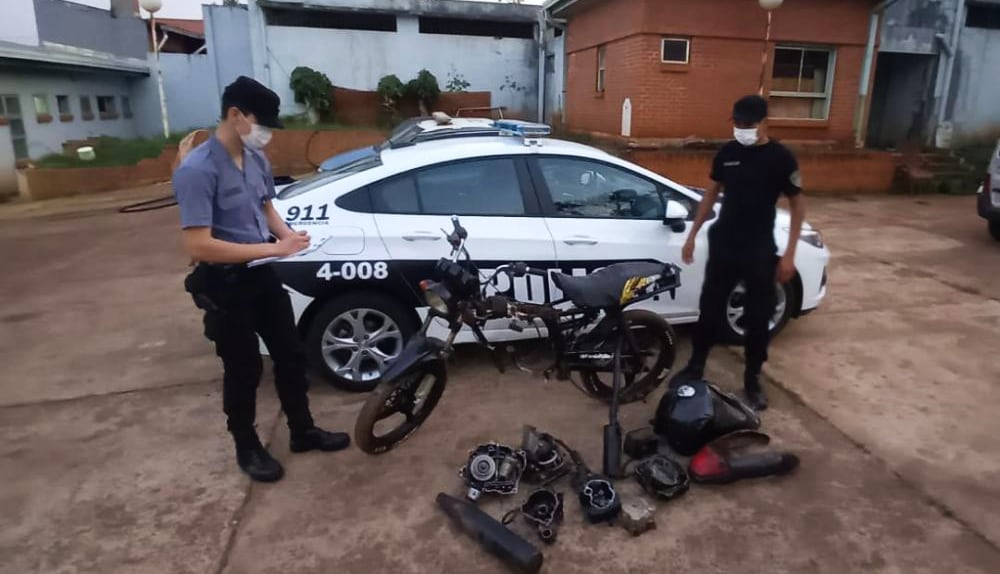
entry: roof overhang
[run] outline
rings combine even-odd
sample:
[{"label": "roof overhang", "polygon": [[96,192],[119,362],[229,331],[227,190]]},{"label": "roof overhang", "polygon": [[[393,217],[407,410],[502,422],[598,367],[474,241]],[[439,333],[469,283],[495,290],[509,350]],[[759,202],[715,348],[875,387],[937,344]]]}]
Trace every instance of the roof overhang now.
[{"label": "roof overhang", "polygon": [[257,4],[264,8],[271,8],[379,13],[386,14],[406,14],[414,16],[424,16],[510,22],[537,22],[541,6],[505,3],[473,2],[458,0],[257,0]]},{"label": "roof overhang", "polygon": [[7,42],[0,42],[0,61],[9,60],[17,62],[46,65],[60,67],[92,69],[140,75],[149,75],[150,71],[148,61],[140,59],[116,56],[111,54],[56,44],[45,43],[40,46],[30,46]]}]

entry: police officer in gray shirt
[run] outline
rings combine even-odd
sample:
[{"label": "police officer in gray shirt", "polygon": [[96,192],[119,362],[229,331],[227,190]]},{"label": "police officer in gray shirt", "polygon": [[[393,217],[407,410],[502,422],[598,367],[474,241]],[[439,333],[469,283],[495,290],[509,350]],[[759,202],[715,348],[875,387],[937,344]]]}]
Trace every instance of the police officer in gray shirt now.
[{"label": "police officer in gray shirt", "polygon": [[348,434],[323,431],[314,424],[308,404],[305,356],[294,322],[290,299],[271,265],[248,267],[247,262],[266,257],[293,255],[309,246],[310,239],[305,231],[293,232],[272,205],[275,193],[269,162],[261,151],[270,139],[272,128],[282,128],[278,115],[280,99],[273,91],[243,75],[225,89],[222,98],[222,116],[215,134],[188,154],[173,175],[173,189],[180,208],[184,248],[198,264],[184,282],[199,308],[204,310],[205,337],[213,341],[224,368],[223,407],[235,443],[237,463],[254,480],[271,482],[283,477],[283,468],[262,445],[255,430],[256,393],[263,367],[258,345],[258,334],[265,343],[273,361],[277,393],[290,431],[291,452],[342,450],[350,444]]}]

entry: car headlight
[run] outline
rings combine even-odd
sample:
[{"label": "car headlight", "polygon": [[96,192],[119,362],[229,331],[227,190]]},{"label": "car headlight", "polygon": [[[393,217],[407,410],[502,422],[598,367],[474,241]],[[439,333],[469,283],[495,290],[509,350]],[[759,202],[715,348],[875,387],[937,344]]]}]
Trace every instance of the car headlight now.
[{"label": "car headlight", "polygon": [[442,316],[447,316],[449,313],[449,303],[451,295],[447,288],[441,283],[430,281],[423,281],[420,285],[423,292],[425,301],[433,313]]},{"label": "car headlight", "polygon": [[[800,233],[800,241],[802,241],[817,248],[822,249],[825,245],[822,235],[818,230],[812,229],[802,229]],[[786,233],[790,233],[790,228],[787,227],[783,229]]]}]

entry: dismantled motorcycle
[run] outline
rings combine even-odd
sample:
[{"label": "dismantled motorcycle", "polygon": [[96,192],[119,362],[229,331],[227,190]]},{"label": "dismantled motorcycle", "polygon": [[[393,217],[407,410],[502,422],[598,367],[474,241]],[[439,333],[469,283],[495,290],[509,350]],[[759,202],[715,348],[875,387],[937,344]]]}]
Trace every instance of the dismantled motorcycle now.
[{"label": "dismantled motorcycle", "polygon": [[[479,343],[488,348],[502,371],[504,359],[484,335],[483,328],[489,320],[510,319],[512,329],[545,328],[556,359],[552,370],[562,379],[578,373],[582,389],[592,396],[611,401],[608,424],[605,428],[604,473],[615,477],[621,473],[621,431],[617,421],[618,403],[641,399],[661,383],[673,363],[675,354],[673,328],[660,316],[647,310],[629,309],[632,305],[668,293],[673,297],[680,284],[680,269],[676,265],[641,261],[614,264],[583,277],[552,273],[550,278],[566,297],[544,305],[513,300],[513,289],[497,293],[498,277],[513,278],[531,275],[548,278],[549,272],[518,263],[503,265],[487,276],[479,270],[466,249],[468,233],[453,216],[453,232],[445,234],[452,249],[451,257],[441,259],[436,266],[436,279],[420,283],[429,311],[421,328],[382,375],[381,381],[365,402],[356,422],[354,438],[361,450],[372,455],[387,452],[415,432],[429,416],[444,393],[447,377],[445,359],[452,353],[454,340],[462,328],[468,328]],[[450,329],[445,341],[427,337],[427,330],[439,320],[446,321]]]},{"label": "dismantled motorcycle", "polygon": [[662,454],[654,454],[638,461],[635,465],[633,472],[637,481],[646,493],[661,499],[670,500],[683,495],[689,489],[689,481],[688,474],[680,463]]}]

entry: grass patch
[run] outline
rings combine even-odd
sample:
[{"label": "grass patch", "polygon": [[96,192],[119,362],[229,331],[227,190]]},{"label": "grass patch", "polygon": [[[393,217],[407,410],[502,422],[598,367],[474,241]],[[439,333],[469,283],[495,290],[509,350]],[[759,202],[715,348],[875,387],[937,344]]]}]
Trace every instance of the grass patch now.
[{"label": "grass patch", "polygon": [[159,157],[166,143],[177,144],[188,132],[184,133],[172,134],[170,138],[148,138],[126,139],[102,136],[96,139],[93,145],[96,157],[91,161],[83,161],[76,155],[51,154],[33,162],[36,167],[43,168],[70,168],[123,166],[134,165],[143,159]]}]

